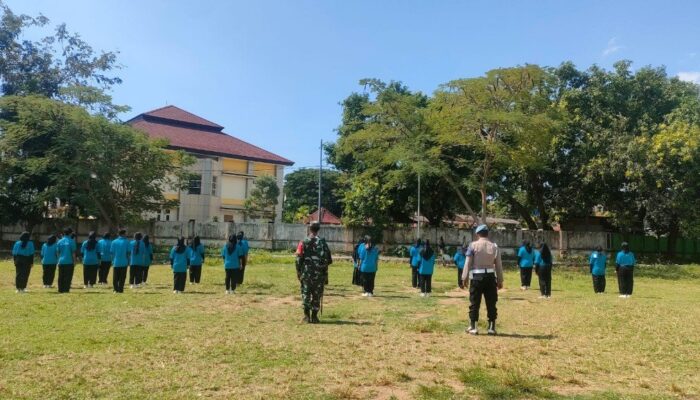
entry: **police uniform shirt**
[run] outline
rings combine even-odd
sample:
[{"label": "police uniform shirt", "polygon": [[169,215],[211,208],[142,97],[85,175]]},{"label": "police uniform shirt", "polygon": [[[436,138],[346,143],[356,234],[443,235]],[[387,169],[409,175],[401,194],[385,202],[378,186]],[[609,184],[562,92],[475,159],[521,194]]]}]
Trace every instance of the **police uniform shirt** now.
[{"label": "police uniform shirt", "polygon": [[464,271],[462,275],[462,280],[465,280],[469,278],[469,271],[476,269],[495,269],[498,284],[503,282],[503,273],[500,250],[499,250],[497,245],[486,238],[479,238],[478,240],[471,243],[467,251]]}]

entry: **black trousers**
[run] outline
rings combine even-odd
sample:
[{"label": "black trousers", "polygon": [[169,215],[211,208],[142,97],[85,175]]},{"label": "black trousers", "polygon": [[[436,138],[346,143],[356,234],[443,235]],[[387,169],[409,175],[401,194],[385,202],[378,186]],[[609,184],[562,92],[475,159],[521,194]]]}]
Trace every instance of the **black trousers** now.
[{"label": "black trousers", "polygon": [[462,288],[462,280],[463,268],[457,268],[457,283],[458,287]]},{"label": "black trousers", "polygon": [[138,285],[142,283],[143,274],[142,269],[144,267],[137,265],[132,265],[130,266],[129,275],[129,281],[130,285]]},{"label": "black trousers", "polygon": [[419,284],[419,280],[418,267],[415,267],[411,266],[412,274],[412,287],[414,288],[418,288]]},{"label": "black trousers", "polygon": [[83,265],[83,271],[84,285],[93,285],[97,282],[98,265]]},{"label": "black trousers", "polygon": [[98,277],[98,282],[102,284],[107,284],[108,282],[108,277],[111,264],[110,262],[101,262],[99,266]]},{"label": "black trousers", "polygon": [[140,269],[142,269],[142,283],[146,283],[147,281],[150,266],[144,266]]},{"label": "black trousers", "polygon": [[551,296],[551,289],[552,271],[551,267],[538,267],[538,276],[541,295],[546,296]]},{"label": "black trousers", "polygon": [[16,277],[15,281],[16,285],[16,289],[26,289],[33,261],[33,256],[15,256],[14,258],[16,270]]},{"label": "black trousers", "polygon": [[58,293],[69,293],[70,289],[74,272],[74,264],[63,264],[65,265],[58,264]]},{"label": "black trousers", "polygon": [[521,286],[529,287],[531,284],[533,268],[520,268]]},{"label": "black trousers", "polygon": [[186,280],[187,276],[187,272],[175,272],[173,273],[174,277],[174,290],[183,292],[185,289]]},{"label": "black trousers", "polygon": [[56,265],[52,265],[43,265],[43,272],[42,277],[43,285],[50,286],[52,286],[54,281],[56,269]]},{"label": "black trousers", "polygon": [[478,321],[482,295],[486,303],[488,321],[495,321],[497,317],[497,309],[496,304],[498,300],[498,292],[496,276],[492,273],[487,274],[475,274],[470,281],[469,294],[470,301],[469,312],[469,317],[471,321]]},{"label": "black trousers", "polygon": [[225,275],[225,280],[226,290],[235,290],[238,282],[239,281],[240,269],[225,269],[226,277]]},{"label": "black trousers", "polygon": [[432,275],[422,274],[420,274],[419,279],[419,285],[422,293],[431,293],[432,291]]},{"label": "black trousers", "polygon": [[243,256],[239,257],[240,268],[240,272],[241,273],[237,274],[238,278],[237,284],[241,285],[242,283],[243,285],[244,275],[245,271],[247,262],[247,258],[246,256]]},{"label": "black trousers", "polygon": [[190,267],[190,271],[189,275],[190,279],[190,283],[200,283],[201,278],[202,266],[203,265],[191,265]]},{"label": "black trousers", "polygon": [[353,268],[353,273],[352,280],[352,284],[358,286],[362,286],[361,275],[361,274],[358,268],[354,267]]},{"label": "black trousers", "polygon": [[113,267],[113,288],[115,292],[119,293],[123,293],[127,274],[127,267]]},{"label": "black trousers", "polygon": [[625,295],[631,295],[633,291],[634,280],[633,277],[633,268],[620,267],[618,271],[618,276],[619,288],[620,294]]},{"label": "black trousers", "polygon": [[605,292],[606,284],[606,279],[605,275],[600,276],[596,275],[592,275],[593,286],[595,294],[596,293],[603,293]]},{"label": "black trousers", "polygon": [[361,272],[362,285],[363,285],[364,292],[373,294],[375,285],[376,272]]}]

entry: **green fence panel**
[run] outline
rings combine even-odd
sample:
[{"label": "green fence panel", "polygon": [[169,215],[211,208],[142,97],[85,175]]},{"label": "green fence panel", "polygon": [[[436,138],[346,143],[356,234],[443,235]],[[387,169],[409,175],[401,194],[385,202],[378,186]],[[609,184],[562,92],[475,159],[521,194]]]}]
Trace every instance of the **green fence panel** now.
[{"label": "green fence panel", "polygon": [[640,235],[630,235],[629,240],[630,249],[631,251],[636,253],[640,253],[644,251],[644,236]]},{"label": "green fence panel", "polygon": [[659,253],[666,253],[668,248],[668,238],[666,237],[660,237],[659,240]]},{"label": "green fence panel", "polygon": [[644,247],[643,251],[647,253],[657,253],[659,249],[658,250],[659,245],[658,242],[659,242],[658,238],[651,236],[645,236],[644,239]]}]

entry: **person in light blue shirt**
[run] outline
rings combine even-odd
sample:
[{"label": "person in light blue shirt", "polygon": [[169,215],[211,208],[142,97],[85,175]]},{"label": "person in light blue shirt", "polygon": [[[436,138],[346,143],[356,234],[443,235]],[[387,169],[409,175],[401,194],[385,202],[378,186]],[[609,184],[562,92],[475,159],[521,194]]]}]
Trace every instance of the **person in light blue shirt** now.
[{"label": "person in light blue shirt", "polygon": [[143,236],[141,232],[135,232],[133,239],[130,243],[130,261],[129,276],[130,288],[137,288],[141,286],[143,275],[143,271],[144,259],[146,252],[143,241],[142,242]]},{"label": "person in light blue shirt", "polygon": [[520,270],[521,284],[521,290],[528,290],[531,284],[532,274],[533,269],[534,265],[534,259],[535,255],[531,243],[528,241],[523,241],[522,245],[519,249],[517,255],[518,261],[518,265]]},{"label": "person in light blue shirt", "polygon": [[552,277],[553,257],[551,251],[546,243],[540,243],[538,247],[539,251],[535,250],[535,258],[534,260],[535,270],[539,280],[540,290],[541,294],[540,298],[551,298],[551,285]]},{"label": "person in light blue shirt", "polygon": [[353,285],[362,286],[361,275],[359,267],[360,267],[359,258],[359,253],[364,246],[365,242],[365,238],[363,236],[353,248],[352,261],[353,259],[353,268],[352,283]]},{"label": "person in light blue shirt", "polygon": [[607,256],[603,251],[601,246],[598,246],[594,252],[590,255],[589,260],[590,274],[591,272],[594,291],[597,294],[601,294],[605,292],[606,284],[606,272]]},{"label": "person in light blue shirt", "polygon": [[421,262],[421,251],[423,247],[422,241],[418,238],[415,245],[410,247],[409,252],[409,260],[410,266],[412,270],[412,288],[418,288],[419,283],[419,279],[418,268]]},{"label": "person in light blue shirt", "polygon": [[434,270],[436,255],[430,244],[430,240],[426,240],[423,248],[420,253],[421,257],[420,264],[418,268],[418,271],[420,279],[419,285],[421,290],[421,297],[429,297],[432,290],[432,277]]},{"label": "person in light blue shirt", "polygon": [[58,258],[57,239],[55,235],[50,235],[47,240],[42,246],[41,251],[43,273],[42,278],[44,288],[49,288],[53,286],[57,264],[58,264]]},{"label": "person in light blue shirt", "polygon": [[239,281],[238,276],[240,273],[240,260],[239,256],[240,252],[236,235],[230,235],[227,243],[222,249],[221,254],[224,261],[224,267],[226,275],[225,278],[226,294],[233,294],[236,288],[237,282]]},{"label": "person in light blue shirt", "polygon": [[634,282],[633,276],[634,268],[636,264],[635,254],[630,251],[629,243],[624,242],[622,245],[622,250],[616,255],[616,272],[617,270],[619,289],[621,298],[628,298],[632,295]]},{"label": "person in light blue shirt", "polygon": [[75,264],[74,258],[77,248],[76,242],[73,238],[73,232],[71,228],[65,229],[62,238],[57,242],[58,254],[58,293],[68,293],[71,287]]},{"label": "person in light blue shirt", "polygon": [[374,296],[375,279],[378,268],[379,250],[375,245],[371,237],[367,236],[365,238],[365,243],[362,250],[359,254],[360,271],[362,275],[363,288],[364,290],[363,296],[370,297]]},{"label": "person in light blue shirt", "polygon": [[170,250],[170,262],[174,277],[174,293],[179,294],[184,292],[186,283],[187,271],[191,257],[191,249],[185,245],[185,238],[181,236],[178,240],[176,245]]},{"label": "person in light blue shirt", "polygon": [[12,250],[12,254],[16,270],[16,277],[15,281],[17,293],[25,293],[33,261],[35,250],[34,244],[30,239],[30,233],[25,231],[20,236],[18,241],[14,243]]},{"label": "person in light blue shirt", "polygon": [[83,266],[84,288],[92,288],[96,283],[100,256],[98,248],[98,243],[96,237],[96,233],[93,231],[89,233],[88,240],[82,243],[81,248]]},{"label": "person in light blue shirt", "polygon": [[106,285],[108,282],[108,277],[112,259],[111,246],[111,234],[107,231],[103,236],[98,242],[98,251],[100,260],[98,272],[98,285]]},{"label": "person in light blue shirt", "polygon": [[243,285],[244,277],[248,259],[249,248],[249,244],[247,239],[246,239],[243,231],[240,231],[237,236],[237,240],[239,247],[239,253],[240,251],[239,257],[240,271],[238,285]]},{"label": "person in light blue shirt", "polygon": [[147,283],[148,275],[151,265],[153,261],[153,247],[151,243],[150,244],[150,239],[149,235],[143,235],[143,244],[144,252],[143,256],[142,275],[141,284],[146,285]]},{"label": "person in light blue shirt", "polygon": [[190,271],[190,284],[200,284],[202,268],[205,258],[205,248],[201,241],[200,237],[198,235],[193,238],[190,248],[191,248]]},{"label": "person in light blue shirt", "polygon": [[465,250],[463,246],[459,246],[456,251],[453,257],[453,261],[457,269],[457,274],[458,286],[463,289],[464,288],[462,278],[463,270],[466,259]]},{"label": "person in light blue shirt", "polygon": [[113,275],[113,287],[115,293],[123,293],[130,256],[130,243],[126,236],[127,233],[125,229],[120,229],[118,238],[111,242],[110,251],[112,255]]}]

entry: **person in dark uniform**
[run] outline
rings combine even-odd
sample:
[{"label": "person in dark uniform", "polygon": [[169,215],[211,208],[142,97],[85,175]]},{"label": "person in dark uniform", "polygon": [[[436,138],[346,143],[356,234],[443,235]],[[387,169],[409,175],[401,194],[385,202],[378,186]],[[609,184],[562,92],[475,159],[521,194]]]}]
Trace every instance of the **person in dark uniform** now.
[{"label": "person in dark uniform", "polygon": [[630,250],[628,243],[625,242],[621,244],[622,250],[617,254],[616,261],[616,268],[618,279],[620,298],[628,298],[632,295],[634,282],[633,275],[636,260],[634,255]]},{"label": "person in dark uniform", "polygon": [[330,250],[324,238],[317,237],[321,226],[315,221],[310,224],[308,237],[300,242],[297,248],[296,255],[296,265],[297,277],[301,285],[301,289],[302,303],[304,311],[304,317],[303,322],[310,323],[319,323],[318,313],[321,309],[325,280],[327,273],[328,267],[332,262],[332,258]]},{"label": "person in dark uniform", "polygon": [[606,273],[607,257],[601,246],[598,246],[594,252],[590,255],[589,260],[590,272],[592,277],[594,292],[597,294],[601,294],[605,292],[606,284]]},{"label": "person in dark uniform", "polygon": [[33,263],[35,248],[33,243],[30,239],[30,233],[25,231],[20,236],[18,241],[13,245],[12,254],[16,270],[16,277],[15,281],[17,293],[25,293],[29,276]]},{"label": "person in dark uniform", "polygon": [[489,231],[487,225],[480,225],[474,230],[479,239],[471,243],[468,247],[466,254],[465,268],[462,275],[463,285],[469,288],[470,305],[469,309],[470,325],[467,329],[468,334],[478,335],[478,328],[479,312],[482,295],[486,303],[488,322],[488,335],[496,335],[496,329],[498,290],[503,287],[503,273],[500,250],[497,245],[488,239]]}]

